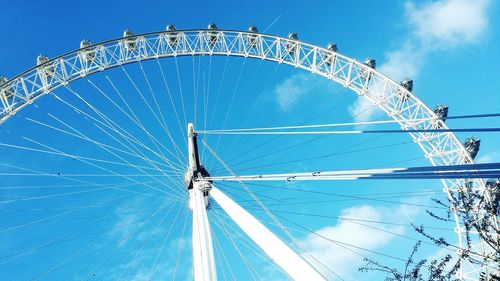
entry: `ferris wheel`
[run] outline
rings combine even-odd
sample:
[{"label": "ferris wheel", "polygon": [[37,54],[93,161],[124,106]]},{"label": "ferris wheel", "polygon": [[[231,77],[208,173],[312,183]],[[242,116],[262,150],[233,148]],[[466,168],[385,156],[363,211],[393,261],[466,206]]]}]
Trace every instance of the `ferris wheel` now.
[{"label": "ferris wheel", "polygon": [[[165,31],[135,35],[130,29],[124,32],[123,37],[95,44],[82,40],[79,49],[51,59],[44,55],[38,57],[36,66],[11,79],[0,79],[1,150],[6,156],[2,164],[2,213],[5,219],[0,230],[4,252],[0,258],[0,277],[5,280],[56,280],[60,278],[90,280],[154,280],[160,279],[233,280],[291,279],[296,280],[349,280],[347,271],[327,259],[347,252],[358,259],[379,257],[399,262],[407,253],[388,253],[327,235],[322,222],[327,219],[354,225],[357,232],[366,229],[405,238],[399,227],[410,223],[329,215],[328,208],[343,208],[358,200],[388,204],[402,204],[411,208],[434,208],[425,201],[396,201],[413,195],[426,198],[443,195],[450,201],[471,190],[487,199],[479,204],[492,205],[493,200],[481,173],[474,177],[462,177],[479,150],[479,139],[472,137],[462,143],[447,126],[448,108],[442,104],[431,110],[413,94],[413,81],[408,79],[398,83],[376,70],[375,60],[359,61],[339,53],[334,43],[325,48],[302,42],[294,32],[285,37],[263,34],[254,26],[245,31],[219,29],[212,23],[207,29],[179,30],[170,24]],[[477,280],[482,272],[497,272],[499,263],[490,258],[491,247],[465,225],[458,206],[452,206],[449,220],[454,226],[444,234],[456,240],[456,245],[444,245],[441,250],[464,260],[456,276],[461,280]],[[336,98],[345,100],[337,103],[330,97],[294,94],[296,85],[281,89],[285,96],[276,108],[267,93],[283,70],[298,77],[306,86],[357,93]],[[345,104],[356,96],[369,102],[366,110],[378,109],[387,119],[332,123]],[[407,160],[396,147],[421,151]],[[474,264],[459,254],[471,248]],[[426,190],[410,189],[423,178]],[[481,221],[483,214],[478,204],[473,218]],[[336,248],[323,249],[323,243],[333,244]],[[349,189],[346,193],[338,193],[338,188]],[[498,223],[493,215],[493,224],[498,230]],[[377,130],[378,126],[397,126]],[[425,160],[437,168],[426,167]]]}]

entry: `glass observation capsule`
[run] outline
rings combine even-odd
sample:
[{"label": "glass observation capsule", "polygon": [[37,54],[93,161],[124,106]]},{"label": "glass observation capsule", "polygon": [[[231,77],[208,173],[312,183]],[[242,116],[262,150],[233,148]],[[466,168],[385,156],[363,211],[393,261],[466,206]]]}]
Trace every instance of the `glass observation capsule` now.
[{"label": "glass observation capsule", "polygon": [[364,64],[371,68],[375,69],[376,67],[376,63],[375,59],[371,58],[367,58],[364,62]]},{"label": "glass observation capsule", "polygon": [[166,28],[166,31],[169,32],[169,33],[165,35],[167,39],[168,44],[172,46],[174,46],[178,44],[179,38],[178,34],[176,31],[175,33],[176,29],[175,25],[171,24],[168,24]]},{"label": "glass observation capsule", "polygon": [[92,44],[89,40],[88,40],[85,39],[80,42],[80,49],[81,49],[88,48],[87,50],[82,50],[80,53],[82,60],[86,61],[87,62],[92,61],[94,60],[96,56],[96,52],[93,48],[89,48]]},{"label": "glass observation capsule", "polygon": [[[209,36],[209,38],[208,38],[211,45],[215,45],[217,43],[218,39],[218,32],[208,32]],[[216,30],[218,29],[216,24],[215,23],[211,23],[208,25],[208,29],[211,30]]]},{"label": "glass observation capsule", "polygon": [[480,142],[481,142],[479,138],[474,136],[470,136],[472,137],[468,137],[464,142],[464,146],[466,150],[469,154],[472,159],[475,159],[480,149]]},{"label": "glass observation capsule", "polygon": [[[256,34],[249,34],[248,37],[248,45],[253,48],[255,48],[258,44],[258,35]],[[251,26],[248,28],[248,32],[251,33],[258,33],[258,28],[255,26]]]},{"label": "glass observation capsule", "polygon": [[134,32],[132,30],[128,29],[124,31],[123,36],[125,39],[125,46],[127,50],[132,52],[135,51],[135,50],[137,46],[137,38],[133,37],[134,36]]}]

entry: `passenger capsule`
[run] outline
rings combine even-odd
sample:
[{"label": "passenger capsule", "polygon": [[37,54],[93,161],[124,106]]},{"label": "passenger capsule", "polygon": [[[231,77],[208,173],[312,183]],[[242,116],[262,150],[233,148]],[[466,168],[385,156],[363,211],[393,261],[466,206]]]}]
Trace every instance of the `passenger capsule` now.
[{"label": "passenger capsule", "polygon": [[288,35],[288,39],[293,40],[298,40],[298,36],[297,33],[289,33]]},{"label": "passenger capsule", "polygon": [[367,58],[364,62],[365,65],[371,68],[375,69],[376,67],[376,63],[375,59],[369,58]]},{"label": "passenger capsule", "polygon": [[[331,66],[334,60],[334,55],[330,54],[329,52],[325,52],[324,58],[324,62],[327,66]],[[333,52],[338,52],[337,45],[333,43],[328,43],[326,49]]]},{"label": "passenger capsule", "polygon": [[175,25],[171,24],[168,24],[166,28],[166,31],[170,32],[175,31],[176,31],[176,29]]},{"label": "passenger capsule", "polygon": [[[43,67],[43,72],[42,72],[45,76],[50,77],[54,74],[54,68],[52,65],[48,65]],[[39,66],[49,61],[49,58],[45,55],[42,54],[37,57],[37,66]]]},{"label": "passenger capsule", "polygon": [[124,31],[123,35],[126,49],[131,52],[135,51],[135,50],[137,46],[137,38],[134,37],[134,33],[132,30],[128,29]]},{"label": "passenger capsule", "polygon": [[448,112],[449,108],[447,105],[437,105],[434,109],[433,111],[439,118],[443,120],[443,122],[445,121],[448,116]]},{"label": "passenger capsule", "polygon": [[[218,32],[208,32],[209,36],[209,41],[212,46],[216,44],[218,40]],[[218,29],[215,23],[211,23],[208,25],[208,29],[211,30],[218,30]]]},{"label": "passenger capsule", "polygon": [[81,41],[80,44],[80,49],[82,49],[88,47],[92,45],[90,41],[85,39]]},{"label": "passenger capsule", "polygon": [[1,75],[0,76],[0,86],[4,86],[2,85],[8,82],[8,80],[5,76]]},{"label": "passenger capsule", "polygon": [[413,80],[410,79],[406,79],[402,81],[401,80],[400,85],[410,92],[414,91],[413,90],[413,86],[414,84]]},{"label": "passenger capsule", "polygon": [[87,49],[80,51],[80,53],[82,60],[87,62],[92,61],[94,60],[96,56],[96,52],[94,48],[88,48],[93,44],[88,40],[85,39],[80,42],[80,49],[82,49],[87,48]]},{"label": "passenger capsule", "polygon": [[[412,92],[413,88],[413,80],[409,79],[406,79],[400,82],[400,84],[401,86],[407,90],[407,91]],[[400,102],[401,103],[405,102],[409,99],[409,95],[408,92],[404,91],[398,91],[397,95]]]},{"label": "passenger capsule", "polygon": [[8,80],[5,76],[1,75],[0,76],[0,89],[3,89],[5,93],[5,95],[7,99],[11,98],[14,94],[14,93],[11,87],[9,86],[8,88],[6,85],[4,89],[4,85],[8,82]]},{"label": "passenger capsule", "polygon": [[[292,55],[296,52],[297,44],[297,43],[289,41],[288,41],[285,46],[287,52],[291,55]],[[298,35],[295,33],[289,33],[287,38],[290,40],[298,40]]]},{"label": "passenger capsule", "polygon": [[437,105],[433,110],[433,111],[437,116],[439,119],[434,122],[433,128],[436,129],[440,129],[442,126],[440,121],[445,122],[448,115],[448,106],[446,105]]},{"label": "passenger capsule", "polygon": [[41,54],[41,56],[40,54],[37,58],[37,66],[45,63],[50,60],[49,59],[46,55]]},{"label": "passenger capsule", "polygon": [[500,178],[493,178],[495,179],[491,179],[487,180],[485,185],[489,192],[491,200],[492,205],[493,213],[497,215],[500,210],[499,208],[500,202]]},{"label": "passenger capsule", "polygon": [[[248,37],[248,45],[253,48],[255,48],[258,44],[258,35],[256,34],[249,34]],[[251,26],[248,28],[248,32],[251,33],[258,33],[258,28],[255,26]]]},{"label": "passenger capsule", "polygon": [[177,45],[179,40],[178,34],[176,31],[175,33],[176,29],[175,25],[171,24],[170,24],[166,26],[166,31],[170,33],[166,34],[166,38],[168,39],[168,44],[172,46],[173,46]]},{"label": "passenger capsule", "polygon": [[476,137],[472,136],[466,139],[463,144],[466,150],[472,159],[475,159],[480,149],[480,139]]},{"label": "passenger capsule", "polygon": [[327,48],[329,50],[333,52],[338,52],[338,49],[337,44],[333,43],[328,43]]}]

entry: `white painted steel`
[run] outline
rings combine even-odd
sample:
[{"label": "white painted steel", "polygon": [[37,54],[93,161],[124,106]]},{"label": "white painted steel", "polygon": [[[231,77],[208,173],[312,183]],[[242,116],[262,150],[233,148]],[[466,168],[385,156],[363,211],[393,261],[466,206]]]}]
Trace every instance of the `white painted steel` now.
[{"label": "white painted steel", "polygon": [[220,190],[213,186],[211,190],[211,196],[219,205],[233,220],[264,252],[294,280],[322,281],[326,280],[317,270],[308,263],[298,254],[291,249],[277,236],[267,228],[259,221]]},{"label": "white painted steel", "polygon": [[206,198],[210,189],[210,185],[207,181],[201,180],[196,180],[197,164],[198,159],[195,150],[195,133],[193,123],[188,123],[188,157],[189,163],[187,181],[192,183],[192,187],[189,191],[190,200],[189,205],[193,213],[192,220],[192,245],[193,265],[194,281],[213,281],[217,280],[212,241],[212,236],[207,214],[208,199]]},{"label": "white painted steel", "polygon": [[213,249],[212,240],[212,236],[207,214],[204,195],[201,189],[202,185],[207,182],[195,182],[193,189],[189,190],[190,200],[193,213],[192,234],[193,267],[194,273],[194,281],[213,281],[217,280]]}]

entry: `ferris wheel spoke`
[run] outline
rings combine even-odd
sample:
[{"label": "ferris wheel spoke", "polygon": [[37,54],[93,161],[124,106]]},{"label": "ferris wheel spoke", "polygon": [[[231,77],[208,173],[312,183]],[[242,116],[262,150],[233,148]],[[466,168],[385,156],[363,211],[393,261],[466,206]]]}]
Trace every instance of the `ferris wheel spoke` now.
[{"label": "ferris wheel spoke", "polygon": [[29,197],[25,197],[7,200],[0,201],[0,205],[7,204],[8,204],[31,201],[33,200],[50,199],[57,197],[61,197],[70,195],[79,194],[89,193],[94,192],[106,190],[108,188],[100,188],[102,187],[98,188],[83,190],[68,192],[59,193],[47,195],[42,195]]},{"label": "ferris wheel spoke", "polygon": [[[138,87],[136,83],[125,68],[121,66],[121,68],[132,85],[141,98],[143,102],[147,107],[156,120],[160,125],[161,128],[161,122],[156,114],[142,93],[142,92]],[[182,161],[178,156],[171,152],[168,148],[164,146],[162,142],[156,139],[145,127],[142,122],[139,121],[139,119],[135,113],[133,113],[133,109],[129,106],[128,107],[130,111],[133,115],[138,123],[141,124],[143,129],[152,140],[154,145],[156,146],[159,151],[161,151],[158,145],[162,147],[166,151],[173,157],[177,158],[177,160],[181,162],[182,164]],[[122,98],[125,103],[126,103],[126,100]]]},{"label": "ferris wheel spoke", "polygon": [[[169,161],[165,156],[153,150],[133,136],[130,133],[123,129],[120,129],[127,135],[124,135],[114,127],[118,126],[119,125],[114,126],[108,123],[108,125],[104,124],[104,126],[109,128],[120,136],[132,146],[134,147],[136,153],[140,153],[142,158],[155,163],[156,164],[165,164],[160,162],[154,161],[148,158],[133,144],[130,142],[133,142],[150,152],[154,155],[163,160]],[[109,101],[121,112],[136,125],[147,134],[149,133],[143,126],[140,122],[132,117],[126,112],[102,90],[94,83],[92,81],[88,80],[91,85]],[[118,140],[101,127],[96,125],[99,129],[119,143],[131,151],[133,150]],[[154,141],[151,137],[149,141]],[[116,87],[115,90],[119,93]]]},{"label": "ferris wheel spoke", "polygon": [[[146,239],[141,244],[138,250],[136,250],[134,256],[128,262],[126,267],[122,272],[117,280],[123,280],[124,276],[128,273],[130,267],[142,252],[145,246],[158,231],[158,230],[165,220],[170,212],[173,208],[172,206],[165,214],[162,219]],[[176,214],[173,219],[170,223],[170,227],[165,236],[167,240],[168,236],[169,237],[175,223],[176,223],[180,213],[183,206],[181,205],[180,205]]]},{"label": "ferris wheel spoke", "polygon": [[[244,123],[245,125],[254,112],[256,107],[255,104],[260,101],[263,94],[268,88],[276,73],[280,65],[277,65],[275,68],[273,73],[262,89],[260,91],[254,104],[251,106],[250,113],[247,113]],[[226,145],[229,147],[224,151],[226,155],[231,155],[236,147],[240,146],[249,140],[245,138],[241,139],[239,136],[233,140],[232,144]],[[258,65],[251,78],[250,77],[249,87],[254,87],[254,83],[252,83],[255,76],[259,71],[260,67],[261,67],[263,62],[261,60]],[[215,161],[213,158],[209,165],[210,167],[214,166],[214,162],[216,164],[215,167],[217,167],[221,164]],[[203,134],[204,141],[207,142],[209,135],[207,134]],[[205,150],[202,151],[205,152]]]},{"label": "ferris wheel spoke", "polygon": [[[117,154],[108,149],[106,146],[100,144],[96,144],[101,148],[117,158],[123,162],[117,162],[98,159],[93,158],[83,157],[74,156],[74,158],[82,162],[87,163],[87,160],[99,162],[112,164],[132,167],[146,175],[150,174],[143,170],[150,170],[157,171],[167,176],[167,174],[165,174],[165,170],[160,169],[156,166],[150,167],[145,167],[138,165],[133,164],[129,161]],[[22,138],[30,142],[51,150],[53,152],[59,155],[62,155],[68,157],[73,156],[69,154],[56,149],[52,147],[26,137]],[[89,137],[78,131],[75,131],[78,133],[87,140],[88,140],[94,143]],[[169,172],[172,174],[180,174],[183,173],[179,170],[170,170]]]},{"label": "ferris wheel spoke", "polygon": [[[222,248],[216,235],[212,226],[210,230],[211,231],[211,235],[213,239],[214,251],[214,255],[217,260],[215,262],[217,272],[220,272],[224,281],[227,281],[226,271],[226,267],[228,267],[228,264],[227,259],[225,254],[222,250]],[[236,280],[233,273],[233,279]],[[222,255],[222,260],[221,258]]]},{"label": "ferris wheel spoke", "polygon": [[[255,256],[259,257],[262,261],[266,262],[270,261],[268,257],[263,255],[261,249],[252,241],[245,235],[242,235],[240,230],[237,229],[233,226],[227,223],[227,221],[231,221],[231,218],[227,214],[223,212],[218,211],[222,209],[219,207],[214,209],[214,213],[216,214],[218,222],[216,226],[227,236],[231,235],[234,239],[236,241],[240,242],[247,249],[252,252]],[[272,268],[286,276],[289,276],[285,271],[273,262],[271,261]]]},{"label": "ferris wheel spoke", "polygon": [[[116,190],[129,193],[141,195],[148,194],[150,193],[144,193],[144,191],[138,191],[134,190],[126,189],[120,186],[112,185],[107,185],[99,183],[91,182],[77,178],[72,175],[60,175],[53,173],[47,173],[36,170],[21,167],[3,163],[0,164],[5,167],[12,168],[27,172],[28,173],[18,174],[16,175],[30,176],[49,177],[67,180],[80,183],[85,184],[92,186],[98,186],[104,188]],[[9,176],[14,174],[5,173],[5,175]],[[98,177],[100,175],[91,175],[94,177]],[[83,174],[84,177],[89,175]],[[124,186],[129,186],[128,184]]]},{"label": "ferris wheel spoke", "polygon": [[[240,87],[241,77],[242,77],[245,66],[246,61],[246,57],[245,57],[237,79],[236,82],[234,90],[233,90],[231,98],[223,121],[222,126],[224,129],[227,124],[228,119],[231,112],[234,101]],[[219,147],[221,139],[220,135],[215,146],[215,151],[217,151]]]},{"label": "ferris wheel spoke", "polygon": [[289,222],[297,227],[302,230],[301,232],[305,233],[309,233],[318,237],[324,240],[348,251],[363,258],[369,259],[366,255],[361,254],[358,250],[377,255],[385,257],[402,262],[407,262],[406,258],[401,258],[396,256],[390,255],[380,252],[357,246],[352,244],[336,240],[325,236],[319,233],[286,218],[279,216],[284,220]]},{"label": "ferris wheel spoke", "polygon": [[[109,128],[117,133],[128,142],[133,146],[130,140],[137,143],[147,150],[151,151],[154,154],[165,160],[166,164],[175,170],[173,165],[176,164],[167,159],[162,155],[159,154],[139,141],[135,140],[134,138],[130,138],[124,135],[118,131],[112,126],[105,124],[83,111],[77,108],[63,100],[54,94],[54,97],[58,100],[62,102],[66,105],[72,108],[77,112],[83,114],[87,117]],[[34,120],[30,118],[25,118],[28,120],[55,130],[82,139],[87,140],[101,147],[101,146],[115,150],[129,155],[133,155],[139,157],[144,160],[148,162],[152,161],[143,154],[142,153],[142,157],[138,155],[129,148],[125,145],[132,153],[119,149],[113,147],[99,142],[90,140],[79,135],[76,135],[55,127]],[[110,135],[106,131],[99,126],[94,124],[96,127],[108,135]],[[59,122],[61,122],[59,119],[55,119]],[[123,143],[119,142],[120,144],[124,145]],[[158,161],[154,163],[159,163]],[[180,166],[177,168],[180,169]]]},{"label": "ferris wheel spoke", "polygon": [[[162,165],[168,166],[168,163],[166,164],[152,160],[144,156],[141,156],[134,152],[128,152],[119,148],[94,140],[90,138],[78,131],[75,133],[70,132],[52,125],[41,122],[27,117],[26,120],[38,125],[42,126],[63,134],[87,141],[94,144],[100,148],[113,154],[110,149],[114,151],[139,158],[147,162],[153,162]],[[48,115],[58,122],[62,122],[61,120],[52,115]],[[175,171],[174,167],[170,167]],[[62,124],[66,126],[65,122]],[[149,163],[154,167],[156,166]],[[97,128],[101,129],[100,127]],[[176,168],[179,169],[181,168]]]},{"label": "ferris wheel spoke", "polygon": [[226,226],[223,221],[219,218],[217,214],[214,216],[217,218],[217,222],[215,222],[215,225],[219,227],[219,228],[225,236],[229,241],[233,248],[236,252],[242,261],[253,280],[257,280],[258,275],[258,274],[255,269],[251,264],[246,257],[241,251],[238,246],[233,237],[234,235],[227,230]]},{"label": "ferris wheel spoke", "polygon": [[[145,226],[148,226],[149,223],[152,223],[152,219],[157,216],[160,218],[160,222],[165,216],[157,215],[162,209],[160,205],[149,217],[142,221],[141,225],[135,230],[118,241],[118,243],[113,242],[109,244],[104,247],[98,249],[94,253],[100,252],[102,249],[113,247],[111,251],[99,262],[90,270],[88,274],[84,275],[85,277],[81,280],[87,280],[90,278],[100,270],[100,268],[114,256],[116,251],[118,251],[124,244],[129,242],[135,238],[137,238],[140,233],[145,233],[146,229]],[[171,206],[167,212],[167,213],[171,210],[173,206]],[[88,257],[88,254],[84,255]],[[83,258],[83,256],[77,258]]]},{"label": "ferris wheel spoke", "polygon": [[[300,158],[284,161],[272,161],[272,163],[249,167],[245,167],[245,170],[249,170],[266,167],[268,168],[296,162],[303,162],[307,163],[311,161],[327,158],[335,156],[348,155],[356,153],[391,148],[412,143],[411,141],[405,141],[392,143],[356,149],[352,149],[376,139],[380,139],[380,137],[376,137],[365,141],[358,142],[346,147],[324,154],[311,156],[304,158]],[[324,136],[300,142],[297,144],[292,145],[266,153],[238,162],[232,164],[232,168],[249,163],[253,160],[262,159],[269,157],[276,156],[277,153],[284,152],[290,153],[293,152],[307,144],[312,144],[313,142],[324,138]],[[217,169],[212,172],[216,173],[221,170]],[[384,165],[380,165],[383,167],[388,167]],[[349,150],[346,148],[352,148]]]},{"label": "ferris wheel spoke", "polygon": [[172,281],[175,281],[177,276],[178,269],[180,265],[180,261],[183,255],[184,251],[184,244],[186,243],[182,243],[186,234],[187,225],[188,219],[188,215],[186,214],[183,225],[182,230],[180,237],[180,243],[178,252],[177,257],[175,263],[174,270],[172,274]]},{"label": "ferris wheel spoke", "polygon": [[[4,186],[0,187],[0,190],[24,190],[41,189],[50,190],[54,189],[73,188],[78,188],[91,187],[95,185],[87,184],[63,184],[51,185],[47,185],[43,184],[45,185],[22,185],[8,186]],[[118,184],[107,184],[110,186],[119,185],[117,186],[125,185],[123,186],[132,185],[135,183],[120,184],[122,183]],[[152,183],[155,181],[150,181],[146,183]]]},{"label": "ferris wheel spoke", "polygon": [[[243,164],[247,162],[247,160],[238,162],[239,163],[233,164],[232,161],[239,159],[243,156],[251,152],[264,147],[270,146],[271,143],[280,139],[280,136],[275,136],[268,140],[265,140],[245,151],[233,157],[229,158],[228,163],[232,162],[232,167]],[[336,155],[340,154],[347,149],[356,147],[368,142],[379,138],[384,137],[385,133],[375,137],[370,140],[362,141],[347,146],[343,149],[338,150],[330,154],[325,155],[325,157]],[[316,136],[310,140],[303,141],[296,145],[289,146],[278,150],[277,152],[283,151],[300,147],[301,144],[305,144],[320,140],[324,138],[331,136],[329,135],[320,135]],[[257,166],[254,168],[267,167],[282,164],[288,164],[297,160],[286,160],[288,161],[275,162],[271,164]],[[354,119],[365,111],[370,110],[376,105],[371,105],[366,108],[353,116]],[[275,150],[274,148],[272,151],[262,154],[257,157],[263,157],[269,155],[273,155]],[[279,114],[283,113],[287,111],[287,109],[279,111]],[[242,143],[248,141],[250,138],[245,138]],[[332,107],[335,109],[338,105]],[[269,121],[266,125],[271,124]],[[303,161],[304,159],[299,160]],[[254,157],[258,159],[260,158]],[[313,160],[312,158],[309,160]],[[303,122],[306,123],[306,121]]]},{"label": "ferris wheel spoke", "polygon": [[[174,57],[174,60],[176,68],[177,79],[178,83],[178,87],[180,94],[181,95],[179,95],[182,107],[182,111],[184,120],[184,124],[185,124],[189,123],[187,121],[185,105],[183,95],[184,97],[184,94],[182,88],[182,84],[181,77],[179,69],[177,57]],[[187,140],[187,135],[186,138]],[[182,129],[181,131],[183,131]]]},{"label": "ferris wheel spoke", "polygon": [[229,57],[227,57],[225,61],[224,66],[222,72],[221,78],[219,83],[217,93],[212,111],[212,112],[209,124],[212,126],[216,114],[220,99],[220,95],[221,95],[226,76],[227,71],[228,69]]},{"label": "ferris wheel spoke", "polygon": [[[175,219],[174,221],[169,229],[168,233],[166,234],[161,246],[160,246],[153,263],[148,273],[148,277],[147,279],[148,281],[152,280],[153,274],[155,271],[159,260],[164,250],[171,231],[175,222]],[[184,220],[185,226],[187,223],[187,218],[189,213],[187,212],[185,212],[185,216]],[[182,242],[182,237],[181,239],[181,244]]]},{"label": "ferris wheel spoke", "polygon": [[[0,146],[5,147],[23,150],[42,153],[50,155],[54,155],[59,156],[70,158],[81,159],[91,161],[116,165],[123,166],[131,166],[130,164],[119,162],[112,161],[104,159],[100,159],[91,157],[81,156],[73,154],[61,153],[53,151],[39,149],[31,147],[22,146],[4,143],[0,143]],[[149,167],[137,165],[139,167],[146,170],[152,170],[157,171],[157,169]],[[5,189],[5,187],[0,187],[0,189]],[[26,138],[23,139],[30,140],[32,139]]]},{"label": "ferris wheel spoke", "polygon": [[[42,223],[48,221],[58,218],[66,216],[74,213],[94,207],[104,203],[108,203],[117,200],[115,197],[114,199],[108,200],[83,207],[72,210],[67,211],[60,213],[54,215],[48,216],[31,221],[23,223],[10,226],[0,229],[0,233],[10,232],[11,231],[19,229],[36,224]],[[117,199],[121,199],[121,197],[120,197]]]},{"label": "ferris wheel spoke", "polygon": [[[87,246],[82,247],[71,255],[48,270],[37,276],[32,280],[39,280],[59,269],[69,264],[82,259],[88,257],[93,254],[97,253],[105,249],[115,246],[115,248],[111,251],[114,252],[118,248],[124,243],[128,241],[133,237],[138,234],[144,231],[144,227],[153,219],[158,211],[161,210],[161,206],[158,206],[151,215],[150,215],[145,219],[141,221],[140,225],[135,229],[120,239],[107,244],[103,246],[86,253],[84,251],[90,248]],[[99,241],[102,235],[95,240],[91,246],[94,248],[100,245]],[[105,259],[101,260],[98,266],[105,260],[109,257],[109,255],[105,257]]]},{"label": "ferris wheel spoke", "polygon": [[[229,57],[227,57],[225,61],[224,66],[221,77],[219,83],[217,92],[215,100],[212,111],[209,124],[212,126],[215,117],[217,112],[217,108],[219,103],[220,97],[222,91],[226,76],[226,71],[227,73],[228,67]],[[213,158],[208,164],[208,166],[212,167],[214,162]]]},{"label": "ferris wheel spoke", "polygon": [[[279,214],[283,217],[288,214],[289,215],[295,215],[311,217],[327,218],[331,218],[347,222],[351,224],[362,226],[364,228],[371,229],[409,240],[422,243],[431,246],[435,247],[436,246],[447,251],[451,253],[455,253],[458,249],[463,250],[454,245],[450,245],[446,246],[442,245],[436,245],[432,242],[423,241],[420,239],[389,230],[386,228],[377,227],[366,223],[373,223],[387,226],[388,225],[393,225],[414,228],[413,225],[404,224],[392,222],[379,221],[375,221],[351,218],[332,216],[326,216],[322,214],[311,214],[296,212],[292,212],[273,210],[273,213]],[[454,232],[454,228],[450,228],[446,229],[444,228],[428,227],[426,225],[426,229],[432,229],[445,230],[450,232]],[[258,211],[262,211],[256,206],[247,208],[252,209]]]},{"label": "ferris wheel spoke", "polygon": [[[256,101],[256,105],[261,99],[264,94],[268,89],[275,77],[277,73],[280,66],[280,64],[278,64],[274,69],[273,73],[270,76],[267,80],[264,86],[260,91],[258,95]],[[249,139],[245,138],[239,142],[235,140],[232,146],[227,150],[226,155],[232,155],[235,148],[242,145],[248,141],[248,140]],[[246,125],[251,117],[252,117],[255,111],[256,106],[253,106],[247,116],[244,122],[244,125]],[[228,162],[231,163],[233,158],[229,158]],[[236,158],[242,155],[238,154],[235,158]],[[212,165],[213,164],[213,160],[211,164]],[[212,126],[212,123],[209,125]],[[270,122],[268,121],[268,123],[272,123]]]},{"label": "ferris wheel spoke", "polygon": [[[156,148],[159,153],[163,159],[167,159],[158,145],[164,148],[171,156],[175,158],[182,163],[182,160],[177,158],[176,154],[174,154],[159,141],[144,127],[128,104],[118,89],[110,79],[106,77],[114,89],[118,94],[129,110],[134,116],[141,128],[146,134]],[[134,139],[131,134],[126,131],[115,122],[97,109],[93,106],[80,95],[66,86],[67,89],[82,101],[93,111],[102,119],[107,123],[110,124],[110,123],[117,127],[121,130],[125,132]],[[144,147],[146,145],[141,145]],[[142,98],[142,93],[141,96]]]},{"label": "ferris wheel spoke", "polygon": [[[98,222],[115,215],[116,213],[108,212],[104,215],[99,217],[95,220],[80,226],[68,232],[59,235],[55,237],[48,240],[42,242],[34,246],[26,248],[20,251],[13,253],[7,254],[0,256],[0,267],[8,263],[24,256],[28,254],[36,252],[48,247],[58,245],[62,243],[81,238],[87,237],[88,233],[83,236],[72,237],[68,237],[73,234],[81,232],[83,230],[95,225]],[[126,226],[130,224],[137,223],[137,221],[131,222],[116,226],[106,231],[111,231],[115,230],[120,227]],[[94,205],[85,206],[85,208],[92,208],[109,207],[108,205],[102,204],[97,205],[93,204]],[[127,195],[119,198],[118,200],[126,198],[130,199],[132,195]],[[146,207],[139,210],[138,213],[143,211],[148,207]],[[148,198],[144,198],[143,201],[148,200]],[[112,200],[108,202],[114,202],[115,200]],[[116,206],[115,202],[112,206]],[[100,231],[96,233],[103,233]],[[127,204],[128,206],[132,204]]]},{"label": "ferris wheel spoke", "polygon": [[[210,97],[211,82],[212,60],[212,56],[209,56],[208,78],[205,82],[205,72],[203,72],[203,128],[207,128],[208,116],[208,112]],[[204,151],[203,149],[201,158],[204,163],[206,163],[205,154],[205,149]],[[207,140],[207,136],[204,136],[205,141]]]},{"label": "ferris wheel spoke", "polygon": [[[186,160],[182,160],[178,150],[178,147],[173,140],[167,127],[165,127],[155,111],[144,96],[144,95],[137,85],[137,84],[125,68],[121,66],[121,68],[141,98],[141,99],[160,126],[169,138],[171,142],[176,153],[175,155],[170,149],[163,145],[163,142],[157,140],[153,135],[148,132],[148,136],[150,136],[154,139],[156,143],[166,150],[170,155],[174,157],[180,162],[186,164]],[[146,75],[142,67],[142,64],[140,64],[140,67],[143,72],[143,74],[146,78]],[[156,104],[158,106],[156,99],[154,97],[154,93],[151,93]],[[148,84],[149,84],[149,79],[145,78]],[[136,120],[138,120],[136,114],[133,115],[136,116]]]},{"label": "ferris wheel spoke", "polygon": [[[192,80],[193,86],[192,84],[193,92],[193,98],[192,102],[193,108],[193,118],[194,124],[197,124],[197,120],[198,96],[197,88],[199,79],[199,71],[197,76],[196,74],[195,69],[195,57],[193,56],[191,57],[192,65]],[[199,63],[201,60],[201,56],[199,59],[198,57],[198,61]],[[198,70],[200,69],[199,64],[198,62],[198,65]]]},{"label": "ferris wheel spoke", "polygon": [[[75,158],[79,161],[99,169],[110,173],[117,176],[122,177],[126,179],[155,190],[168,194],[168,193],[163,190],[135,179],[126,175],[121,174],[117,172],[101,166],[86,160]],[[120,157],[119,158],[136,169],[142,173],[141,175],[151,178],[178,195],[177,198],[181,199],[184,194],[180,193],[178,190],[173,188],[150,174],[146,172],[142,169],[134,165],[128,161]],[[35,141],[31,140],[33,142],[43,147],[64,155],[65,153],[61,151],[51,147]],[[173,179],[165,173],[161,173],[165,175],[175,184],[178,182]]]},{"label": "ferris wheel spoke", "polygon": [[[176,117],[180,132],[184,138],[182,139],[187,139],[187,136],[181,123],[178,112],[173,99],[172,97],[172,93],[171,93],[163,67],[159,59],[156,59],[157,64],[161,74],[163,82],[164,85],[169,98],[170,103]],[[184,142],[180,142],[180,143],[185,144]]]},{"label": "ferris wheel spoke", "polygon": [[[131,163],[109,149],[121,152],[125,152],[122,150],[114,147],[95,141],[80,131],[67,124],[58,118],[50,114],[49,114],[52,118],[69,128],[76,133],[76,135],[72,133],[66,131],[53,126],[49,125],[30,119],[29,120],[37,124],[56,130],[56,131],[80,138],[91,142],[95,144],[102,149],[106,151],[127,164],[131,165]],[[134,153],[131,154],[127,153],[126,154],[139,157],[147,162],[158,171],[162,173],[167,177],[170,177],[155,165],[150,162],[153,162],[142,153],[142,157]],[[173,172],[177,172],[182,173],[180,168],[176,168],[169,162],[167,162],[174,171]],[[134,166],[134,168],[139,169],[140,166]]]},{"label": "ferris wheel spoke", "polygon": [[178,158],[183,158],[183,163],[187,163],[187,159],[186,155],[182,152],[177,144],[174,140],[171,134],[171,132],[165,120],[165,118],[162,112],[164,111],[160,108],[158,101],[157,101],[155,92],[152,87],[147,74],[146,73],[141,62],[139,62],[139,65],[144,78],[148,86],[149,91],[156,107],[157,111],[160,116],[161,120],[160,124],[165,133],[167,134],[176,153]]}]

